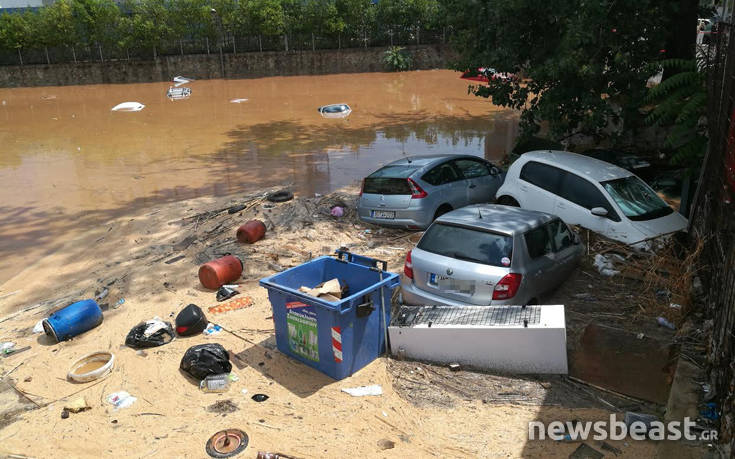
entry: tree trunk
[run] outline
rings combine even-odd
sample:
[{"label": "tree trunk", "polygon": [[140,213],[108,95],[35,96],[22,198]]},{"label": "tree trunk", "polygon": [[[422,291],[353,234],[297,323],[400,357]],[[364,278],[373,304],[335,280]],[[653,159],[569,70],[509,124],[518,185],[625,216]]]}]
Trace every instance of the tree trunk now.
[{"label": "tree trunk", "polygon": [[125,47],[127,48],[125,48],[126,52],[127,61],[130,61],[129,48]]},{"label": "tree trunk", "polygon": [[342,32],[338,33],[338,49],[341,49],[341,33]]},{"label": "tree trunk", "polygon": [[233,54],[236,54],[236,38],[233,34],[232,38],[233,52]]},{"label": "tree trunk", "polygon": [[446,44],[446,27],[442,27],[442,43],[445,44]]},{"label": "tree trunk", "polygon": [[73,46],[70,48],[72,49],[73,59],[75,64],[77,64],[77,59],[75,51],[75,47]]},{"label": "tree trunk", "polygon": [[312,51],[315,51],[315,39],[313,31],[311,34],[312,42]]},{"label": "tree trunk", "polygon": [[284,34],[284,40],[285,50],[287,53],[289,49],[288,46],[288,35],[286,34]]},{"label": "tree trunk", "polygon": [[261,35],[259,33],[258,37],[258,41],[260,53],[261,52],[263,51],[262,44]]},{"label": "tree trunk", "polygon": [[102,51],[102,48],[100,43],[98,43],[98,48],[101,62],[104,62]]},{"label": "tree trunk", "polygon": [[157,58],[157,52],[155,44],[153,47],[153,54],[154,62]]},{"label": "tree trunk", "polygon": [[390,30],[389,28],[390,45],[393,46],[393,32],[392,27]]},{"label": "tree trunk", "polygon": [[24,65],[23,62],[21,50],[20,48],[17,48],[19,57],[20,64],[21,66]]},{"label": "tree trunk", "polygon": [[420,45],[420,26],[417,26],[416,29],[416,41],[417,45]]},{"label": "tree trunk", "polygon": [[367,30],[365,30],[364,33],[364,47],[367,48],[368,46]]},{"label": "tree trunk", "polygon": [[183,57],[184,52],[183,54],[183,40],[179,40],[180,48],[180,53]]},{"label": "tree trunk", "polygon": [[210,52],[209,41],[208,37],[205,37],[207,53],[209,56]]},{"label": "tree trunk", "polygon": [[48,51],[48,47],[46,46],[44,46],[44,49],[47,62],[47,65],[50,65],[50,60]]}]

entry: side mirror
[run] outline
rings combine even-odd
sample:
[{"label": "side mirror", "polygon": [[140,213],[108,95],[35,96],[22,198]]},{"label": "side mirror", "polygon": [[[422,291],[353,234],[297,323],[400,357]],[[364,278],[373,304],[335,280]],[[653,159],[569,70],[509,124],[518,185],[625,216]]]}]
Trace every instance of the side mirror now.
[{"label": "side mirror", "polygon": [[575,245],[577,245],[581,244],[581,239],[578,233],[573,233],[573,244]]},{"label": "side mirror", "polygon": [[499,168],[495,166],[491,166],[490,171],[490,175],[495,176],[499,175],[501,172]]},{"label": "side mirror", "polygon": [[591,209],[591,214],[596,216],[605,217],[608,215],[608,210],[602,207],[596,207]]}]

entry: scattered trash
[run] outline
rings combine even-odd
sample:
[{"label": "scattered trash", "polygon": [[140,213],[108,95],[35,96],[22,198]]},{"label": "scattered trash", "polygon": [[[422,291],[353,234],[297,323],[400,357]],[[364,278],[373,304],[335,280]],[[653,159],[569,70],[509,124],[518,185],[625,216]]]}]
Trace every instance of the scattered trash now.
[{"label": "scattered trash", "polygon": [[223,257],[216,259],[206,263],[201,266],[198,273],[201,284],[206,288],[214,290],[225,284],[230,283],[240,278],[243,270],[243,262],[238,258],[232,255],[228,255]]},{"label": "scattered trash", "polygon": [[341,285],[339,279],[335,278],[319,284],[313,288],[302,286],[298,290],[312,296],[324,299],[328,301],[337,301],[346,295],[348,287],[346,284]]},{"label": "scattered trash", "polygon": [[63,419],[67,419],[69,417],[69,413],[68,411],[64,409],[61,413],[61,418]]},{"label": "scattered trash", "polygon": [[74,363],[71,367],[71,369],[67,375],[68,379],[77,382],[83,383],[92,381],[109,375],[114,367],[114,354],[107,352],[99,351],[85,355]]},{"label": "scattered trash", "polygon": [[705,403],[700,411],[700,415],[706,419],[716,421],[720,418],[719,412],[717,404],[713,402],[708,402],[710,403]]},{"label": "scattered trash", "polygon": [[645,335],[645,334],[641,332],[636,335],[636,338],[640,340],[644,339]]},{"label": "scattered trash", "polygon": [[216,324],[210,323],[208,325],[203,332],[203,334],[209,336],[214,335],[219,333],[223,330],[221,326]]},{"label": "scattered trash", "polygon": [[101,324],[103,320],[102,310],[94,300],[90,299],[73,303],[51,314],[48,318],[43,320],[43,327],[47,335],[57,342],[68,340]]},{"label": "scattered trash", "polygon": [[456,363],[450,363],[448,366],[451,371],[460,371],[461,369],[461,368],[460,364]]},{"label": "scattered trash", "polygon": [[363,386],[352,388],[341,388],[342,391],[349,394],[354,397],[367,396],[378,396],[383,394],[382,387],[379,385],[371,385],[367,386]]},{"label": "scattered trash", "polygon": [[132,396],[128,392],[124,391],[119,391],[111,394],[106,397],[107,402],[115,407],[115,410],[127,408],[133,405],[137,400],[137,398]]},{"label": "scattered trash", "polygon": [[192,92],[191,88],[185,87],[180,87],[171,87],[167,90],[166,95],[170,100],[180,100],[185,99],[190,97]]},{"label": "scattered trash", "polygon": [[616,456],[619,454],[622,454],[622,450],[613,446],[608,443],[604,441],[603,441],[601,445],[600,446],[602,450],[605,450],[611,452]]},{"label": "scattered trash", "polygon": [[672,330],[676,330],[676,326],[665,318],[663,317],[658,317],[657,319],[657,323],[661,326],[665,327]]},{"label": "scattered trash", "polygon": [[175,320],[176,333],[180,336],[192,336],[202,333],[209,323],[201,308],[194,304],[190,304],[180,311]]},{"label": "scattered trash", "polygon": [[110,111],[116,111],[135,112],[140,111],[146,106],[138,102],[123,102],[113,107]]},{"label": "scattered trash", "polygon": [[180,76],[175,76],[173,79],[174,84],[175,82],[175,87],[178,87],[182,85],[187,84],[195,80],[192,78],[182,76],[178,75]]},{"label": "scattered trash", "polygon": [[247,447],[249,440],[248,435],[240,429],[227,429],[215,433],[207,442],[205,449],[207,453],[212,457],[219,458],[224,458],[236,455],[243,451]]},{"label": "scattered trash", "polygon": [[219,303],[241,293],[234,289],[223,286],[218,289],[216,293],[216,298]]},{"label": "scattered trash", "polygon": [[225,413],[233,413],[239,409],[237,405],[233,401],[229,399],[220,400],[209,406],[205,409],[209,412],[218,413],[220,414]]},{"label": "scattered trash", "polygon": [[239,242],[244,243],[254,243],[263,238],[266,232],[266,225],[260,220],[250,220],[238,228],[236,232],[236,237]]},{"label": "scattered trash", "polygon": [[248,390],[247,389],[243,389],[242,388],[241,393],[244,395],[248,393]]},{"label": "scattered trash", "polygon": [[269,396],[265,394],[259,393],[258,394],[254,394],[251,398],[253,400],[257,402],[263,402],[267,400],[268,400]]},{"label": "scattered trash", "polygon": [[382,450],[393,449],[395,446],[395,442],[392,441],[387,439],[382,439],[377,442],[377,446]]},{"label": "scattered trash", "polygon": [[319,107],[318,110],[322,117],[327,118],[347,118],[351,113],[352,111],[348,104],[343,103],[338,104],[331,104]]},{"label": "scattered trash", "polygon": [[239,285],[235,284],[226,284],[222,286],[224,287],[234,289],[239,288]]},{"label": "scattered trash", "polygon": [[180,255],[163,262],[166,264],[172,264],[185,258],[185,256],[184,255]]},{"label": "scattered trash", "polygon": [[204,392],[212,392],[216,393],[225,392],[229,389],[230,384],[230,380],[227,374],[217,374],[215,375],[209,375],[204,378],[200,383],[200,389]]},{"label": "scattered trash", "polygon": [[100,300],[104,299],[109,293],[109,289],[105,288],[104,287],[100,293],[96,295],[95,300],[99,301]]},{"label": "scattered trash", "polygon": [[632,412],[626,412],[624,417],[624,421],[625,425],[629,428],[634,422],[638,422],[643,423],[646,427],[646,433],[651,427],[651,423],[659,421],[659,418],[656,416],[647,414]]},{"label": "scattered trash", "polygon": [[160,346],[168,343],[174,339],[175,335],[171,323],[162,321],[159,317],[154,317],[153,319],[140,323],[131,329],[126,338],[125,343],[126,345],[135,349],[150,348]]},{"label": "scattered trash", "polygon": [[233,206],[228,209],[228,214],[233,214],[239,212],[243,210],[247,207],[245,204],[241,204],[243,205],[237,205]]},{"label": "scattered trash", "polygon": [[219,343],[209,343],[194,346],[188,349],[182,359],[180,365],[181,370],[200,381],[211,375],[218,375],[230,373],[232,369],[228,353]]},{"label": "scattered trash", "polygon": [[15,342],[3,342],[1,343],[0,344],[0,353],[4,354],[8,354],[12,352],[12,350],[15,346]]},{"label": "scattered trash", "polygon": [[113,309],[117,309],[118,308],[125,303],[126,300],[124,298],[120,298],[113,307]]},{"label": "scattered trash", "polygon": [[621,273],[620,271],[613,269],[614,267],[613,263],[608,258],[601,254],[596,254],[594,260],[593,265],[602,275],[607,276],[613,276]]},{"label": "scattered trash", "polygon": [[671,298],[671,291],[667,289],[658,289],[655,293],[656,298],[660,301],[663,302],[668,302]]},{"label": "scattered trash", "polygon": [[31,346],[27,346],[20,348],[16,348],[14,347],[0,352],[3,356],[4,357],[9,357],[31,349]]},{"label": "scattered trash", "polygon": [[344,208],[340,206],[335,206],[330,209],[330,214],[335,217],[342,217],[344,214]]},{"label": "scattered trash", "polygon": [[84,397],[80,397],[66,403],[63,408],[66,412],[75,413],[81,412],[92,409],[91,408]]},{"label": "scattered trash", "polygon": [[246,98],[236,98],[230,100],[230,103],[234,103],[238,104],[241,103],[246,102],[250,99]]},{"label": "scattered trash", "polygon": [[280,190],[266,195],[266,200],[273,202],[284,202],[292,200],[294,196],[292,192],[285,190]]},{"label": "scattered trash", "polygon": [[680,304],[674,303],[670,303],[670,308],[675,309],[681,309],[682,306]]},{"label": "scattered trash", "polygon": [[236,382],[240,379],[238,375],[232,372],[228,374],[228,379],[232,382]]},{"label": "scattered trash", "polygon": [[573,453],[569,455],[569,459],[601,459],[605,456],[598,451],[584,443],[582,443]]}]

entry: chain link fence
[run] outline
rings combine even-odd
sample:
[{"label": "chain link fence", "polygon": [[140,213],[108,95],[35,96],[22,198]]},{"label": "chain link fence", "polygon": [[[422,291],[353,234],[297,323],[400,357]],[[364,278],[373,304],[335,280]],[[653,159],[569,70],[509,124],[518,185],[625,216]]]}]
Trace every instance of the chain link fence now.
[{"label": "chain link fence", "polygon": [[700,175],[699,186],[694,199],[691,220],[691,234],[703,243],[701,263],[704,268],[701,278],[706,296],[706,308],[705,315],[708,320],[706,327],[711,327],[711,336],[708,345],[708,368],[710,381],[717,395],[716,400],[721,408],[720,441],[730,444],[731,450],[735,450],[735,207],[733,201],[735,197],[735,36],[733,28],[733,16],[731,12],[724,22],[719,23],[709,45],[700,48],[699,57],[705,60],[708,70],[708,126],[710,142]]}]

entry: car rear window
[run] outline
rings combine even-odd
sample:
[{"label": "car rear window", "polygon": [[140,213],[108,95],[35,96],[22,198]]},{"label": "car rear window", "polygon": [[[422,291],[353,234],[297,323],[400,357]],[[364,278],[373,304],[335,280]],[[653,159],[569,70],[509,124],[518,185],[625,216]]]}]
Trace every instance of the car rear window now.
[{"label": "car rear window", "polygon": [[511,264],[513,243],[512,237],[491,232],[443,223],[433,223],[426,232],[418,244],[417,248],[433,253],[461,260],[489,265],[506,267]]},{"label": "car rear window", "polygon": [[417,167],[409,165],[397,165],[393,166],[386,166],[369,175],[365,180],[363,189],[363,193],[372,194],[397,195],[408,195],[412,194],[407,178],[414,173]]}]

